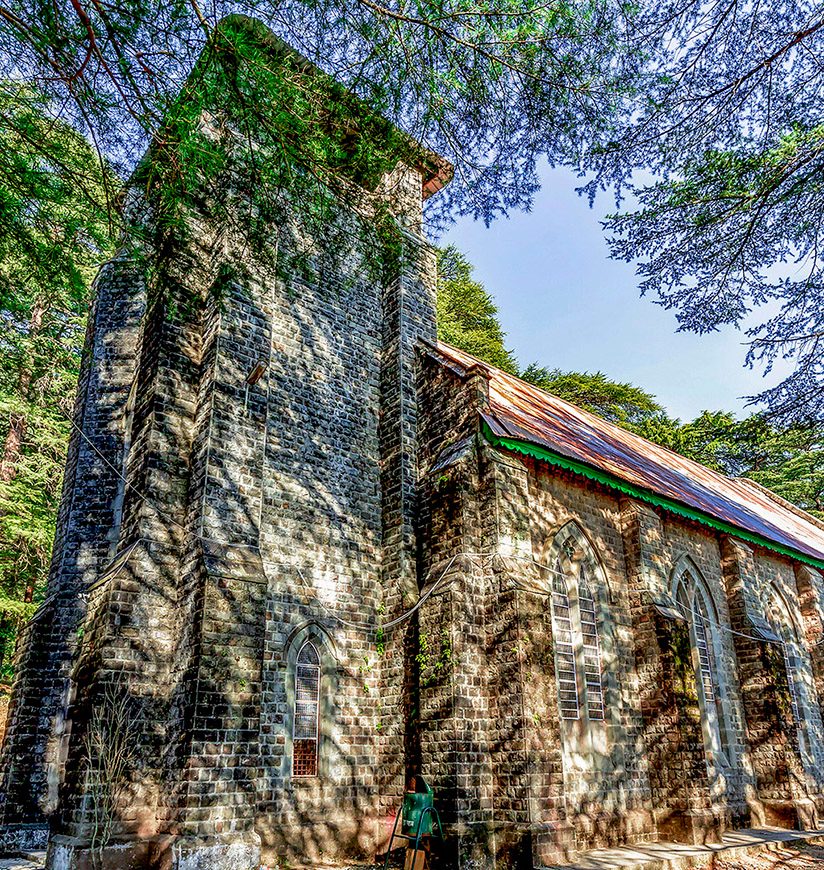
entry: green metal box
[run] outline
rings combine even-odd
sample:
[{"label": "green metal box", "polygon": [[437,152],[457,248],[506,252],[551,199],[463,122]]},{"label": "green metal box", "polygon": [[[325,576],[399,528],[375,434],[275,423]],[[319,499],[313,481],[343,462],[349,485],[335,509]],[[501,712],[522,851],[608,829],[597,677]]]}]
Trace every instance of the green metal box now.
[{"label": "green metal box", "polygon": [[[423,812],[434,807],[434,796],[432,790],[421,776],[416,776],[416,792],[407,791],[404,796],[401,833],[414,838],[418,834],[430,834],[432,830],[432,812]],[[421,826],[418,831],[419,822]]]}]

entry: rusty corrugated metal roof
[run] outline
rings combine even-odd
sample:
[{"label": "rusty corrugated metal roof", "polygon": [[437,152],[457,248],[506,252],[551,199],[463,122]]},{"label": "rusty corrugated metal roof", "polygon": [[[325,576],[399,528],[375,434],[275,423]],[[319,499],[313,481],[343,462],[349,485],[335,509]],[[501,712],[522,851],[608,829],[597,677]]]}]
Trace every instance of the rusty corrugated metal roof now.
[{"label": "rusty corrugated metal roof", "polygon": [[495,435],[527,442],[598,470],[631,485],[677,502],[723,522],[818,560],[824,560],[824,528],[812,517],[761,488],[730,478],[623,429],[448,345],[439,342],[437,348],[444,361],[463,370],[479,365],[489,376],[490,410],[485,419]]}]

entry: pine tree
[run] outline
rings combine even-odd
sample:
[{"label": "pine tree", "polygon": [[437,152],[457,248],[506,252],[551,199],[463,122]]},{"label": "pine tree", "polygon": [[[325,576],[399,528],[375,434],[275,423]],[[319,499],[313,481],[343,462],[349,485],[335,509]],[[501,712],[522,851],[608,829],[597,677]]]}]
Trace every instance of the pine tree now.
[{"label": "pine tree", "polygon": [[[92,275],[112,247],[99,162],[87,142],[69,126],[49,119],[44,99],[30,93],[25,101],[4,98],[20,85],[0,82],[0,112],[15,113],[14,124],[0,128],[0,221],[4,229],[0,242],[0,548],[0,679],[9,674],[9,656],[18,624],[35,609],[47,577],[69,425],[65,415],[75,391]],[[42,142],[48,138],[60,161],[48,162],[43,157]]]}]

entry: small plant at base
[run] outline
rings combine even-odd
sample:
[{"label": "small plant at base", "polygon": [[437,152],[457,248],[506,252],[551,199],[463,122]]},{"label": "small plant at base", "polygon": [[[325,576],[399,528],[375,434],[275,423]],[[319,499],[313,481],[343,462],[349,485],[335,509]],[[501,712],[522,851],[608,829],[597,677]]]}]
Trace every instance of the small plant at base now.
[{"label": "small plant at base", "polygon": [[126,803],[130,775],[137,762],[137,732],[133,710],[133,702],[121,680],[107,684],[98,703],[94,704],[83,741],[88,789],[88,805],[91,811],[90,845],[93,865],[103,868],[103,852],[113,835],[118,811]]}]

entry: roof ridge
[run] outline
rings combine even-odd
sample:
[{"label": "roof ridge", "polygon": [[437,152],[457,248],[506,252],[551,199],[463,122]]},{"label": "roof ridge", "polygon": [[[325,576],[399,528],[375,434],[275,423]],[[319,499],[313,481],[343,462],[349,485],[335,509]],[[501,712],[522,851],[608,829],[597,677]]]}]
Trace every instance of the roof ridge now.
[{"label": "roof ridge", "polygon": [[631,485],[688,506],[718,520],[824,562],[824,522],[752,481],[731,477],[593,413],[440,340],[435,351],[444,364],[464,371],[477,364],[490,376],[491,411],[508,437],[548,449],[567,459],[588,465]]},{"label": "roof ridge", "polygon": [[482,360],[468,352],[442,341],[438,340],[438,344],[443,345],[473,359],[478,363],[502,375],[507,378],[511,378],[523,384],[529,389],[538,391],[574,409],[580,413],[593,418],[598,421],[599,425],[605,425],[630,438],[640,440],[685,462],[695,464],[726,481],[736,480],[696,460],[679,453],[644,436],[596,414],[547,390]]},{"label": "roof ridge", "polygon": [[729,478],[734,481],[751,487],[766,495],[801,518],[813,524],[824,531],[824,521],[776,493],[772,490],[764,485],[750,478],[742,477]]}]

